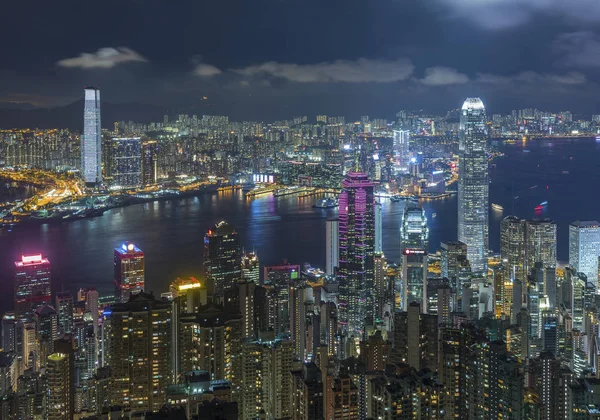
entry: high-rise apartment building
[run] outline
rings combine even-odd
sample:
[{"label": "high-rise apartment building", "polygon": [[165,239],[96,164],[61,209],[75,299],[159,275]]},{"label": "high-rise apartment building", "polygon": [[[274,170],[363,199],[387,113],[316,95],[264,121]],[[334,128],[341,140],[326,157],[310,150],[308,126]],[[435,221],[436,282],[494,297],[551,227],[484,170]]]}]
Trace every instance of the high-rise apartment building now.
[{"label": "high-rise apartment building", "polygon": [[139,137],[131,138],[112,138],[112,144],[111,168],[112,186],[118,188],[134,188],[142,185],[142,143]]},{"label": "high-rise apartment building", "polygon": [[325,271],[327,275],[332,276],[335,274],[335,269],[339,263],[339,237],[338,228],[339,224],[338,219],[328,219],[326,222],[326,269]]},{"label": "high-rise apartment building", "polygon": [[473,272],[487,274],[489,201],[488,162],[487,152],[486,117],[484,103],[478,98],[467,98],[462,107],[460,124],[462,131],[459,147],[458,209],[458,240],[466,244],[469,259]]},{"label": "high-rise apartment building", "polygon": [[213,293],[216,300],[223,299],[225,290],[233,287],[237,281],[241,280],[241,261],[242,257],[239,236],[235,229],[225,221],[221,221],[215,225],[212,229],[207,232],[204,238],[204,271],[209,283],[209,293]]},{"label": "high-rise apartment building", "polygon": [[107,328],[108,352],[108,364],[111,369],[111,382],[110,397],[111,405],[120,406],[125,409],[129,408],[133,411],[158,411],[166,402],[167,387],[172,381],[171,335],[172,307],[171,302],[157,301],[152,294],[141,292],[130,296],[128,302],[115,304],[109,309],[105,309],[103,317],[103,328]]},{"label": "high-rise apartment building", "polygon": [[81,137],[81,172],[84,182],[89,185],[94,185],[102,182],[102,147],[100,101],[100,90],[96,87],[85,87],[84,118],[84,126],[83,133]]},{"label": "high-rise apartment building", "polygon": [[55,308],[58,314],[58,328],[59,334],[72,333],[73,323],[74,301],[73,296],[70,292],[57,292],[55,298]]},{"label": "high-rise apartment building", "polygon": [[575,221],[569,225],[569,264],[578,272],[584,273],[592,284],[597,287],[598,285],[598,261],[600,254],[600,223],[597,221]]},{"label": "high-rise apartment building", "polygon": [[46,412],[48,420],[68,420],[73,419],[74,413],[74,385],[75,375],[73,361],[69,354],[57,352],[47,356],[46,363],[46,373],[48,390]]},{"label": "high-rise apartment building", "polygon": [[127,302],[132,294],[143,292],[145,283],[145,263],[144,252],[132,243],[126,242],[120,247],[114,249],[114,273],[115,295],[117,302]]},{"label": "high-rise apartment building", "polygon": [[34,255],[22,255],[21,260],[15,262],[14,304],[15,314],[16,318],[20,320],[29,321],[33,320],[34,312],[38,307],[51,303],[51,266],[49,260],[40,254]]},{"label": "high-rise apartment building", "polygon": [[358,172],[349,172],[342,183],[342,191],[339,197],[339,267],[341,316],[347,325],[348,332],[352,335],[356,334],[361,335],[365,321],[372,307],[371,299],[373,280],[375,239],[374,190],[374,184],[370,182],[366,174]]}]

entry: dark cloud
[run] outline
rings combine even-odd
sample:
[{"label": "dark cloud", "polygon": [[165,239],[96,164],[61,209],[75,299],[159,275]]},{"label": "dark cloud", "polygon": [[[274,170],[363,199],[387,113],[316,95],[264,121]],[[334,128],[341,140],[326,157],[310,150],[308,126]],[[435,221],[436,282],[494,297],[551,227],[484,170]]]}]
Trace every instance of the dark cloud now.
[{"label": "dark cloud", "polygon": [[554,45],[555,51],[561,55],[560,64],[565,66],[574,67],[600,67],[600,36],[590,31],[581,31],[570,33],[562,34],[555,40]]},{"label": "dark cloud", "polygon": [[423,84],[431,86],[439,86],[459,84],[464,84],[469,82],[469,77],[465,74],[461,73],[454,69],[446,67],[433,67],[425,69],[425,76],[419,80]]}]

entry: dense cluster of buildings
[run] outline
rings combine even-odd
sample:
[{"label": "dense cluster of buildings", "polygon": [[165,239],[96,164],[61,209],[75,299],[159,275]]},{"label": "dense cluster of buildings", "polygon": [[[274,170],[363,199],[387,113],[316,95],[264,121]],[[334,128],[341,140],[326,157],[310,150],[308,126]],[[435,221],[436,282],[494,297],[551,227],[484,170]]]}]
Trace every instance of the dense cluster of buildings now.
[{"label": "dense cluster of buildings", "polygon": [[[135,244],[125,243],[114,250],[114,296],[100,297],[95,289],[51,294],[52,263],[42,255],[24,255],[14,266],[14,309],[2,317],[0,364],[0,417],[19,419],[127,418],[270,419],[591,419],[600,417],[600,361],[598,299],[600,224],[595,221],[574,221],[569,227],[569,264],[560,267],[556,258],[557,225],[550,219],[523,220],[511,215],[501,221],[501,256],[492,258],[489,251],[488,138],[495,124],[512,119],[488,119],[481,99],[467,98],[458,118],[458,238],[439,245],[439,271],[433,269],[427,216],[415,202],[406,201],[398,237],[402,261],[390,262],[383,253],[381,207],[376,196],[379,182],[387,176],[395,180],[424,167],[408,139],[417,131],[442,130],[443,121],[425,122],[402,111],[398,116],[401,126],[390,132],[388,147],[382,137],[354,136],[361,146],[349,144],[344,119],[320,116],[313,127],[304,118],[276,123],[277,130],[252,123],[233,125],[224,117],[180,117],[175,125],[166,121],[146,126],[119,123],[115,130],[125,135],[111,138],[111,157],[103,161],[98,89],[86,89],[84,140],[81,144],[81,175],[89,185],[113,179],[119,184],[155,182],[162,172],[160,157],[164,141],[180,142],[186,135],[205,136],[202,144],[218,139],[215,133],[231,131],[239,159],[250,159],[258,172],[270,171],[284,177],[258,149],[292,138],[294,154],[304,152],[302,166],[313,160],[325,168],[331,155],[308,152],[322,147],[321,139],[336,139],[322,150],[339,150],[339,215],[326,222],[326,272],[284,261],[280,265],[262,266],[256,253],[244,253],[235,227],[222,220],[204,234],[202,277],[178,278],[160,296],[145,292],[145,254]],[[356,133],[380,133],[391,128],[387,121],[362,118]],[[555,117],[535,111],[532,119],[561,124],[572,123],[566,112]],[[174,132],[176,136],[161,134],[154,140],[142,140],[147,132]],[[218,155],[194,157],[211,167]],[[529,110],[522,110],[512,122],[529,121]],[[224,162],[236,155],[221,154]],[[228,163],[220,168],[232,174]]]}]

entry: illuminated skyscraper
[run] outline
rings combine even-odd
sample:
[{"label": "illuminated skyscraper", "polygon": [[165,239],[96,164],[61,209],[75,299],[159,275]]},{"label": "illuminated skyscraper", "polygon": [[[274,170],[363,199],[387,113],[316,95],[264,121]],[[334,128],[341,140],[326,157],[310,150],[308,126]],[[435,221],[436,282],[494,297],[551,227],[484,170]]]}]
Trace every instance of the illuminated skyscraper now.
[{"label": "illuminated skyscraper", "polygon": [[172,381],[172,356],[171,352],[172,340],[172,306],[170,302],[158,301],[150,294],[141,292],[134,295],[125,303],[118,303],[104,311],[103,324],[107,334],[109,360],[107,364],[111,366],[110,404],[138,411],[158,411],[166,402],[167,385]]},{"label": "illuminated skyscraper", "polygon": [[157,154],[158,150],[157,140],[147,140],[142,143],[142,185],[147,185],[156,184],[158,180],[158,158]]},{"label": "illuminated skyscraper", "polygon": [[400,229],[401,243],[401,249],[421,249],[426,251],[428,248],[429,233],[427,223],[427,218],[423,209],[415,206],[407,205],[404,210]]},{"label": "illuminated skyscraper", "polygon": [[556,251],[557,233],[557,226],[551,219],[535,219],[525,221],[525,275],[529,275],[535,266],[535,263],[539,262],[543,263],[543,267],[556,267],[557,257]]},{"label": "illuminated skyscraper", "polygon": [[328,219],[326,222],[326,274],[330,276],[334,275],[335,269],[339,263],[339,236],[338,229],[339,223],[338,219]]},{"label": "illuminated skyscraper", "polygon": [[525,221],[513,216],[508,216],[502,220],[500,228],[501,252],[502,263],[504,267],[504,282],[511,282],[517,279],[524,281],[526,278],[524,269],[525,267]]},{"label": "illuminated skyscraper", "polygon": [[409,139],[409,130],[395,130],[393,133],[393,153],[394,165],[397,170],[401,170],[405,171],[408,167],[408,153],[409,147],[408,143]]},{"label": "illuminated skyscraper", "polygon": [[92,87],[85,87],[84,117],[84,129],[81,138],[81,172],[84,182],[89,185],[93,185],[102,182],[102,162],[101,137],[100,88]]},{"label": "illuminated skyscraper", "polygon": [[204,270],[208,281],[209,279],[209,293],[213,292],[216,300],[222,300],[224,296],[224,291],[234,286],[237,281],[241,280],[241,261],[242,257],[239,236],[235,229],[225,221],[221,221],[214,226],[204,237]]},{"label": "illuminated skyscraper", "polygon": [[74,383],[75,375],[73,362],[69,354],[56,352],[47,356],[46,363],[46,374],[48,387],[47,400],[47,419],[52,420],[66,420],[73,419],[74,411]]},{"label": "illuminated skyscraper", "polygon": [[244,254],[242,261],[242,276],[245,281],[249,282],[253,282],[258,285],[260,281],[260,266],[258,256],[253,252]]},{"label": "illuminated skyscraper", "polygon": [[131,243],[126,242],[119,248],[115,248],[114,253],[114,271],[115,297],[118,302],[127,302],[130,296],[143,291],[145,283],[145,263],[144,252]]},{"label": "illuminated skyscraper", "polygon": [[339,261],[340,305],[342,322],[347,322],[347,330],[352,334],[356,333],[360,334],[363,329],[365,319],[368,315],[368,308],[372,308],[371,299],[374,271],[374,255],[375,243],[374,184],[370,182],[366,174],[358,172],[350,172],[342,182],[342,191],[339,197]]},{"label": "illuminated skyscraper", "polygon": [[40,253],[35,255],[23,255],[20,261],[15,262],[14,306],[16,319],[27,321],[33,320],[34,312],[37,308],[51,303],[51,280],[50,263],[47,258],[43,258]]},{"label": "illuminated skyscraper", "polygon": [[112,164],[111,173],[113,186],[124,188],[132,188],[142,186],[142,147],[141,140],[138,136],[137,138],[112,138]]},{"label": "illuminated skyscraper", "polygon": [[380,202],[376,202],[374,207],[375,211],[375,253],[383,253],[383,238],[382,229],[383,215],[382,206]]},{"label": "illuminated skyscraper", "polygon": [[468,98],[462,106],[461,119],[461,128],[463,132],[460,140],[459,149],[458,207],[458,240],[466,244],[469,259],[473,272],[487,274],[489,193],[487,143],[485,124],[486,124],[486,116],[484,104],[479,98]]},{"label": "illuminated skyscraper", "polygon": [[569,229],[569,264],[578,272],[583,272],[587,277],[589,282],[593,284],[597,287],[598,279],[598,259],[600,255],[600,225],[598,221],[577,221],[570,224]]}]

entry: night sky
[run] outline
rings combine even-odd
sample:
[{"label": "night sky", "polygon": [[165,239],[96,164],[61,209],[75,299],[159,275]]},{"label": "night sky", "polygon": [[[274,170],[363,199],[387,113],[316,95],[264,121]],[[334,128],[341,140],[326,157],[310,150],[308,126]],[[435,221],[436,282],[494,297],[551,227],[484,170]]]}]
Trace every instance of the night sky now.
[{"label": "night sky", "polygon": [[205,103],[213,113],[223,113],[238,119],[271,119],[322,113],[355,117],[366,114],[391,118],[400,109],[440,112],[459,106],[466,96],[481,96],[490,112],[504,113],[516,108],[533,107],[557,111],[569,109],[577,113],[600,113],[600,75],[600,33],[596,30],[600,21],[600,0],[330,0],[57,0],[4,1],[0,9],[3,19],[0,31],[0,103],[2,107],[48,107],[65,105],[81,98],[84,84],[100,85],[104,101],[149,104],[168,109],[183,109]]}]

